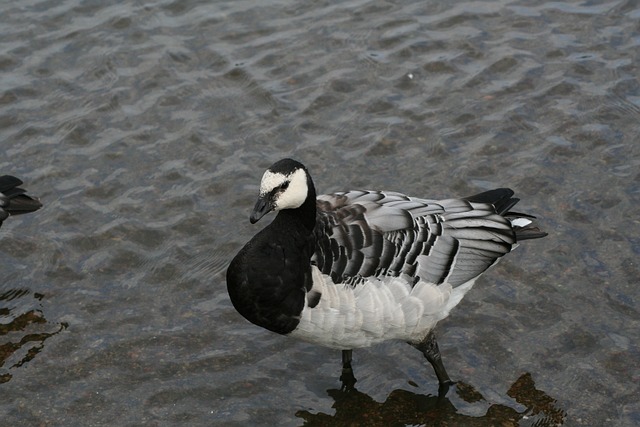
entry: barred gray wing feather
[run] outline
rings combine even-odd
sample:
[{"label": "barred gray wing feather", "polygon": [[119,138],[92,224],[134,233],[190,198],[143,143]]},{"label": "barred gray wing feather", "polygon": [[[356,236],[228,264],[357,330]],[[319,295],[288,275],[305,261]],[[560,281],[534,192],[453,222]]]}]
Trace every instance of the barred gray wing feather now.
[{"label": "barred gray wing feather", "polygon": [[509,220],[497,212],[493,204],[465,199],[431,200],[414,198],[398,193],[374,191],[353,191],[319,196],[317,204],[318,214],[316,233],[316,251],[312,260],[322,272],[331,276],[334,282],[356,284],[366,277],[375,276],[406,276],[416,281],[420,279],[439,284],[446,282],[456,286],[475,278],[511,250],[516,240],[513,228]]}]

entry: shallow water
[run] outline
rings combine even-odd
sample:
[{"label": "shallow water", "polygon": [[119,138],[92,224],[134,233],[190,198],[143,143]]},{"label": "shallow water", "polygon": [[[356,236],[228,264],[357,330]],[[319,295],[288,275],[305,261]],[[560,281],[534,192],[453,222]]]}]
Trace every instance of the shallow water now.
[{"label": "shallow water", "polygon": [[[640,423],[639,201],[640,161],[639,7],[636,1],[390,1],[304,2],[286,1],[27,1],[0,3],[0,132],[5,154],[0,160],[0,172],[20,176],[31,193],[41,197],[46,207],[32,215],[8,219],[0,231],[0,256],[4,279],[0,287],[0,417],[3,425],[384,425],[636,425]],[[511,186],[522,199],[519,209],[535,214],[550,235],[544,240],[526,242],[482,278],[437,330],[446,366],[460,385],[438,401],[435,377],[417,352],[403,342],[353,352],[358,393],[339,393],[340,353],[270,334],[247,323],[231,308],[223,275],[230,258],[263,224],[251,226],[247,220],[264,167],[283,156],[293,156],[308,165],[321,192],[358,188],[390,189],[425,197],[462,196],[499,186]]]}]

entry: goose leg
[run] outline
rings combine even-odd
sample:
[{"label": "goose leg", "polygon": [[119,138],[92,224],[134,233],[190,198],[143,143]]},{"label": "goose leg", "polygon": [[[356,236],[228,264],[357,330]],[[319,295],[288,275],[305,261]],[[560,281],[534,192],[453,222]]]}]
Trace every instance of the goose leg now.
[{"label": "goose leg", "polygon": [[348,391],[355,390],[356,379],[353,374],[353,370],[351,365],[352,355],[352,350],[342,350],[342,363],[343,365],[342,369],[342,373],[340,377],[342,384],[341,391]]},{"label": "goose leg", "polygon": [[431,364],[435,372],[439,382],[439,395],[444,396],[451,385],[455,384],[455,382],[451,380],[442,362],[441,356],[435,335],[431,330],[422,342],[416,343],[412,343],[413,346],[422,352],[425,357]]}]

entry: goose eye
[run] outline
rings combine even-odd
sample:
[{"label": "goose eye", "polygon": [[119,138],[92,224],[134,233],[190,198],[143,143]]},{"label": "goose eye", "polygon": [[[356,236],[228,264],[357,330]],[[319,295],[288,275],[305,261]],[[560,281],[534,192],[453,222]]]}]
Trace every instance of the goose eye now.
[{"label": "goose eye", "polygon": [[291,182],[287,181],[282,184],[281,183],[280,189],[282,190],[286,190],[289,186],[290,183]]}]

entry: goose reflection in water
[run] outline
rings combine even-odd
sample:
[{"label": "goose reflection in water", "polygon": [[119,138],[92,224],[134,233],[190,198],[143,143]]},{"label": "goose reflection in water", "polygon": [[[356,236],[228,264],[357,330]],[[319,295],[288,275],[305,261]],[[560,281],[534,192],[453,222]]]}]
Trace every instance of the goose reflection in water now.
[{"label": "goose reflection in water", "polygon": [[[14,313],[17,309],[7,307],[9,301],[28,295],[30,291],[11,289],[0,294],[0,318],[7,318],[12,319],[7,323],[0,323],[0,384],[10,381],[13,375],[7,370],[20,367],[34,359],[44,347],[45,341],[65,329],[68,325],[63,322],[54,327],[47,321],[40,309],[31,309],[18,314]],[[37,300],[41,300],[43,296],[37,293],[33,295]]]},{"label": "goose reflection in water", "polygon": [[434,426],[518,426],[524,420],[537,427],[549,427],[563,425],[567,412],[558,407],[556,400],[549,396],[543,391],[537,389],[530,373],[525,373],[516,380],[507,392],[507,396],[515,400],[513,407],[502,404],[488,404],[483,396],[470,385],[460,382],[455,383],[456,394],[467,403],[488,405],[485,415],[475,416],[460,413],[448,397],[418,394],[410,391],[397,389],[391,392],[384,402],[377,402],[366,394],[355,390],[346,392],[336,389],[328,390],[328,395],[334,399],[335,415],[320,413],[314,414],[308,411],[297,411],[296,416],[303,419],[305,427],[366,425],[371,427],[382,426],[415,425]]}]

